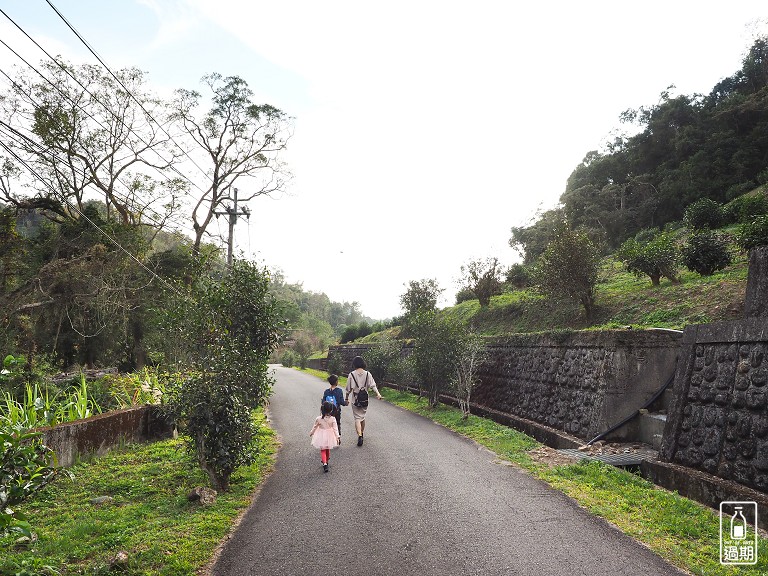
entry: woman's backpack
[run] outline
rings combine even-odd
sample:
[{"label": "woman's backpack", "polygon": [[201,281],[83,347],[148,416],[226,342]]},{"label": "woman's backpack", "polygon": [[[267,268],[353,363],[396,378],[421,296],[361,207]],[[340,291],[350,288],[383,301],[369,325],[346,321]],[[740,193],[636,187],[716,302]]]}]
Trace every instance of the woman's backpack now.
[{"label": "woman's backpack", "polygon": [[[349,373],[358,389],[356,393],[354,405],[360,408],[367,408],[369,403],[369,396],[366,388],[361,388],[358,383],[353,373]],[[366,378],[363,386],[367,385],[368,379],[368,372],[366,372]]]}]

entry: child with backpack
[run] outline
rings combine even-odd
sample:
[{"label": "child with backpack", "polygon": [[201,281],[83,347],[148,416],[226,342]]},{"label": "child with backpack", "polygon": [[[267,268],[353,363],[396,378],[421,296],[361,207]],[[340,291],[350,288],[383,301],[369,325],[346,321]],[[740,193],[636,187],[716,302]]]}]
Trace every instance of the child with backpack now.
[{"label": "child with backpack", "polygon": [[330,450],[337,447],[340,442],[336,420],[333,415],[334,409],[334,405],[330,402],[323,402],[321,409],[321,415],[316,418],[313,428],[310,432],[311,445],[321,450],[321,461],[323,465],[324,472],[328,472],[329,468]]},{"label": "child with backpack", "polygon": [[324,391],[321,402],[321,407],[323,402],[330,402],[334,404],[335,410],[334,416],[336,418],[339,436],[341,436],[341,407],[349,403],[345,401],[343,389],[338,388],[338,375],[332,374],[327,379],[331,387]]}]

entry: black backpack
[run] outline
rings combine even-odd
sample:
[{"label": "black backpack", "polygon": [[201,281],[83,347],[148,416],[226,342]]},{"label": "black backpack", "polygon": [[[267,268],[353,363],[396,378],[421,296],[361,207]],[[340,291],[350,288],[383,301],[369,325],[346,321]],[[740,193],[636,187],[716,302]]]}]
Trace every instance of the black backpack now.
[{"label": "black backpack", "polygon": [[[361,388],[358,383],[354,375],[351,372],[350,375],[358,388],[358,392],[356,394],[356,399],[354,405],[360,408],[367,408],[369,403],[369,395],[366,388]],[[368,379],[368,372],[366,372],[366,378],[364,384],[366,386]]]}]

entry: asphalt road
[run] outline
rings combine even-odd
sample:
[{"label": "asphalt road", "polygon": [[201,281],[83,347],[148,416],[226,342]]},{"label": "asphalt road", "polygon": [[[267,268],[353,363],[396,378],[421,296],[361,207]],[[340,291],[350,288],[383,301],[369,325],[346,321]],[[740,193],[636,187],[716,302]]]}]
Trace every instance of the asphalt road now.
[{"label": "asphalt road", "polygon": [[282,443],[274,471],[222,551],[211,573],[216,576],[266,575],[390,575],[397,576],[504,575],[591,575],[662,576],[683,574],[643,546],[578,507],[572,500],[515,468],[498,463],[492,453],[422,417],[371,397],[364,445],[358,448],[350,409],[342,411],[342,447],[331,451],[330,473],[323,473],[318,451],[311,447],[308,433],[319,410],[320,397],[327,384],[318,378],[277,366],[275,391],[268,412]]}]

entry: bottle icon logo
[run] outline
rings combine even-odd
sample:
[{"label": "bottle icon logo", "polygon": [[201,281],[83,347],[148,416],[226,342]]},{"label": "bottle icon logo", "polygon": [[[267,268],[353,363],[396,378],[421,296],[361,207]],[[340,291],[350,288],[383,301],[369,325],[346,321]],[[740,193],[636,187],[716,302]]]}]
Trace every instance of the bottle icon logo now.
[{"label": "bottle icon logo", "polygon": [[757,513],[757,504],[753,501],[726,501],[720,503],[720,563],[724,565],[753,565],[757,563],[757,528],[758,524]]},{"label": "bottle icon logo", "polygon": [[736,512],[732,515],[730,522],[730,534],[732,539],[737,540],[743,540],[746,538],[747,524],[742,512],[742,506],[735,506],[734,508]]}]

